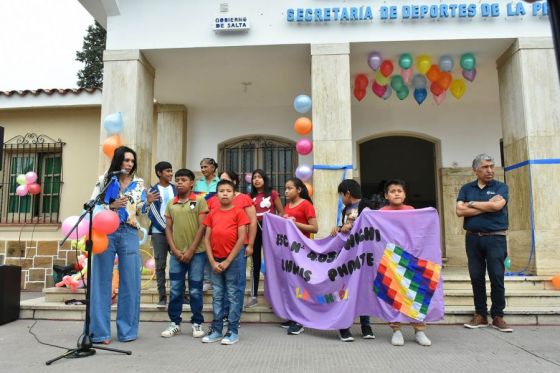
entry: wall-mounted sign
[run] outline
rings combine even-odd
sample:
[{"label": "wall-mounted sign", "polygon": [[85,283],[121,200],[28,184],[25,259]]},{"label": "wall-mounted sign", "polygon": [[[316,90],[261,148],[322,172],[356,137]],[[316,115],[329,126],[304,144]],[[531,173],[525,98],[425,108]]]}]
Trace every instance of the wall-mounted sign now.
[{"label": "wall-mounted sign", "polygon": [[522,17],[526,15],[535,17],[548,16],[548,5],[546,1],[539,1],[532,4],[528,4],[522,1],[505,3],[494,2],[466,3],[440,3],[428,5],[416,5],[412,4],[396,5],[385,5],[375,8],[371,6],[350,7],[310,8],[288,8],[286,12],[286,21],[292,23],[362,22],[372,22],[376,19],[384,21],[401,19],[406,20],[433,19],[488,17]]},{"label": "wall-mounted sign", "polygon": [[250,27],[247,17],[226,17],[220,16],[215,18],[213,25],[214,32],[232,32],[249,31]]}]

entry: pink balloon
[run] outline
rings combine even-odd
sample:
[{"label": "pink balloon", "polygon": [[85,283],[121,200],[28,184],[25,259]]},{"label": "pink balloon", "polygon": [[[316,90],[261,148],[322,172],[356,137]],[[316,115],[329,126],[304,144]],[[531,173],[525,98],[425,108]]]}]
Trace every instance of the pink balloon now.
[{"label": "pink balloon", "polygon": [[16,189],[16,194],[21,197],[27,195],[28,191],[28,186],[26,185],[19,185]]},{"label": "pink balloon", "polygon": [[145,267],[151,271],[153,271],[155,268],[155,262],[154,258],[148,258],[145,262]]},{"label": "pink balloon", "polygon": [[251,184],[252,180],[252,174],[250,173],[246,173],[245,176],[245,181],[249,184]]},{"label": "pink balloon", "polygon": [[78,225],[76,229],[72,230],[72,229],[76,224],[79,218],[78,216],[70,216],[64,220],[61,226],[62,235],[66,236],[72,231],[72,233],[69,237],[73,239],[78,239],[84,237],[88,231],[89,222],[84,219]]},{"label": "pink balloon", "polygon": [[372,85],[372,90],[374,93],[376,95],[381,98],[383,97],[387,89],[387,85],[385,85],[383,86],[378,84],[377,81],[374,81]]},{"label": "pink balloon", "polygon": [[106,235],[114,232],[119,228],[120,220],[118,214],[113,211],[109,210],[104,210],[97,213],[93,218],[93,228],[96,232],[101,233]]},{"label": "pink balloon", "polygon": [[25,173],[26,184],[32,184],[36,182],[38,177],[36,173],[32,171]]},{"label": "pink balloon", "polygon": [[413,78],[414,73],[412,68],[408,68],[410,69],[401,69],[401,75],[403,79],[406,84],[410,84],[411,82],[412,76]]},{"label": "pink balloon", "polygon": [[299,140],[298,140],[296,144],[296,151],[301,155],[306,155],[312,152],[313,146],[312,142],[309,139],[303,138]]},{"label": "pink balloon", "polygon": [[35,183],[33,183],[26,185],[28,186],[28,190],[30,194],[35,195],[39,194],[41,191],[41,187],[39,184]]},{"label": "pink balloon", "polygon": [[444,92],[437,96],[435,95],[433,95],[433,98],[437,105],[439,105],[445,100],[446,96],[446,92],[444,90]]}]

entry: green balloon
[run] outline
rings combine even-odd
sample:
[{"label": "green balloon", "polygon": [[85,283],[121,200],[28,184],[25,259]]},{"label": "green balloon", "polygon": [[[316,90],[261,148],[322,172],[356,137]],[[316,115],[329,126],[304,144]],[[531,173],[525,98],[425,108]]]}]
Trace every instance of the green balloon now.
[{"label": "green balloon", "polygon": [[403,85],[400,90],[399,89],[396,93],[397,97],[401,100],[404,100],[409,94],[409,88],[405,85]]},{"label": "green balloon", "polygon": [[476,64],[476,60],[475,56],[471,53],[466,53],[461,56],[460,64],[463,69],[469,71],[475,68]]},{"label": "green balloon", "polygon": [[22,185],[26,185],[26,178],[24,174],[19,174],[16,179],[17,184]]},{"label": "green balloon", "polygon": [[403,54],[402,53],[399,59],[399,66],[404,69],[408,69],[412,66],[413,62],[413,59],[411,55],[412,54],[406,53]]},{"label": "green balloon", "polygon": [[394,75],[391,79],[391,88],[392,86],[393,90],[398,91],[401,89],[404,84],[404,80],[403,80],[402,76],[398,75]]},{"label": "green balloon", "polygon": [[511,268],[511,261],[510,257],[506,257],[506,259],[504,261],[504,265],[507,270],[510,270]]}]

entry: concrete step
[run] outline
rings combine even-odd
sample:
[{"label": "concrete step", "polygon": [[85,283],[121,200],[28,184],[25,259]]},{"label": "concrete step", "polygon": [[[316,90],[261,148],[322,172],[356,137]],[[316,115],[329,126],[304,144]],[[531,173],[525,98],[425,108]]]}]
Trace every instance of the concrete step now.
[{"label": "concrete step", "polygon": [[[85,305],[68,305],[58,302],[48,302],[43,297],[21,301],[20,319],[83,320],[85,316]],[[515,325],[560,325],[560,307],[518,306],[508,306],[505,311],[505,316],[508,323]],[[283,321],[275,315],[270,307],[261,303],[257,306],[243,311],[241,319],[242,323],[277,323]],[[470,320],[473,312],[472,306],[446,306],[445,319],[437,324],[461,324]],[[140,321],[156,321],[165,322],[169,320],[166,310],[159,309],[153,304],[141,304]],[[213,319],[211,305],[207,304],[203,308],[204,319],[208,322]],[[183,305],[183,321],[188,322],[191,316],[189,305]],[[376,318],[372,318],[372,322],[378,324],[386,324],[385,322]],[[116,306],[112,306],[112,320],[116,318]]]}]

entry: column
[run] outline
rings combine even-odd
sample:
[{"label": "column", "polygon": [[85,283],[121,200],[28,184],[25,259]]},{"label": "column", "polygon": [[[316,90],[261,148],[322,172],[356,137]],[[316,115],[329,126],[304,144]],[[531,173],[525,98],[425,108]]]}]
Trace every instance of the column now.
[{"label": "column", "polygon": [[523,38],[515,41],[512,45],[497,61],[499,82],[505,165],[505,179],[509,187],[510,199],[508,207],[510,228],[509,235],[509,249],[513,271],[525,268],[532,247],[534,247],[533,261],[529,269],[538,275],[551,275],[560,272],[560,251],[557,246],[560,241],[560,201],[558,190],[560,183],[560,111],[559,105],[560,95],[552,39],[548,38]]},{"label": "column", "polygon": [[[102,110],[101,115],[102,119],[110,113],[123,112],[124,127],[121,136],[123,144],[133,149],[137,154],[137,175],[149,183],[152,172],[152,136],[154,85],[155,70],[139,50],[106,50],[104,54],[104,72]],[[100,141],[100,150],[99,173],[105,173],[111,161],[102,153],[102,145],[107,136],[101,122]]]},{"label": "column", "polygon": [[155,151],[155,162],[164,161],[170,162],[175,170],[186,167],[187,122],[187,108],[183,105],[162,104],[157,106],[157,133]]},{"label": "column", "polygon": [[[311,44],[312,65],[311,69],[313,106],[312,110],[313,130],[313,156],[315,165],[336,166],[352,165],[352,159],[351,102],[349,54],[350,48],[348,42],[338,44]],[[338,197],[337,188],[342,179],[343,170],[326,170],[316,169],[313,176],[314,202],[319,224],[319,237],[326,236],[336,224],[338,205]],[[352,178],[352,168],[346,171],[346,178]]]}]

